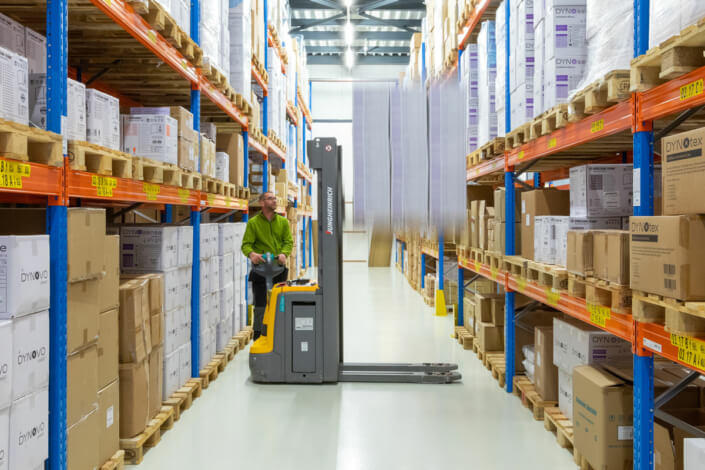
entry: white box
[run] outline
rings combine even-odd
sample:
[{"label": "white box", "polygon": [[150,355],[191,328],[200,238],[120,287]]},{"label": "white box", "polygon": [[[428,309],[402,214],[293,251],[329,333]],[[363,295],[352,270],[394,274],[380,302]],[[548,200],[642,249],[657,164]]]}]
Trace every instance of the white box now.
[{"label": "white box", "polygon": [[176,308],[176,309],[164,312],[164,355],[170,354],[175,351],[181,346],[180,337],[180,330],[182,326],[182,317],[183,315],[180,308]]},{"label": "white box", "polygon": [[234,277],[233,270],[233,253],[229,253],[218,257],[220,265],[219,270],[220,274],[219,279],[219,289],[223,289],[224,287],[232,282]]},{"label": "white box", "polygon": [[232,314],[234,308],[233,285],[228,283],[224,288],[220,290],[219,318],[221,322],[225,320],[228,316]]},{"label": "white box", "polygon": [[41,466],[48,457],[48,390],[46,387],[13,402],[10,411],[10,470],[20,470],[35,469]]},{"label": "white box", "polygon": [[569,216],[536,216],[534,228],[534,260],[543,263],[565,266],[567,253],[567,234],[569,226]]},{"label": "white box", "polygon": [[165,353],[163,365],[163,388],[162,399],[167,400],[182,384],[180,378],[180,350],[178,349],[174,351],[166,354]]},{"label": "white box", "polygon": [[210,327],[215,331],[215,327],[220,320],[220,292],[217,290],[208,295],[212,296],[210,300],[209,323]]},{"label": "white box", "polygon": [[215,171],[215,178],[216,178],[222,181],[229,182],[230,173],[229,160],[229,154],[222,152],[216,152]]},{"label": "white box", "polygon": [[21,24],[6,16],[0,13],[0,47],[12,52],[21,56],[25,56],[25,29]]},{"label": "white box", "polygon": [[28,74],[46,74],[46,37],[29,28],[25,28],[25,50],[24,54],[28,61]]},{"label": "white box", "polygon": [[193,262],[193,227],[189,225],[178,227],[178,243],[177,254],[178,252],[177,261],[179,266],[191,266]]},{"label": "white box", "polygon": [[232,337],[232,312],[230,315],[217,324],[216,351],[223,351]]},{"label": "white box", "polygon": [[587,15],[586,0],[573,0],[565,1],[547,1],[545,16],[546,27],[545,32],[545,55],[546,59],[557,58],[565,58],[578,56],[587,57],[586,23]]},{"label": "white box", "polygon": [[[69,140],[76,140],[85,141],[87,137],[86,134],[86,109],[85,94],[86,90],[84,84],[68,78],[67,81],[67,114],[64,132]],[[29,79],[29,119],[32,124],[46,130],[46,74],[30,74]]]},{"label": "white box", "polygon": [[200,292],[204,294],[212,292],[211,288],[211,284],[210,277],[211,279],[210,263],[210,259],[201,259],[200,264]]},{"label": "white box", "polygon": [[122,146],[123,152],[172,164],[178,164],[178,123],[172,116],[157,114],[147,114],[143,115],[122,115],[122,131],[123,135]]},{"label": "white box", "polygon": [[232,253],[235,249],[235,239],[236,231],[235,224],[231,223],[224,223],[222,224],[218,224],[218,255],[222,255],[228,253]]},{"label": "white box", "polygon": [[[13,360],[12,321],[0,321],[0,410],[10,406],[12,399],[12,382],[13,376],[12,372],[13,366]],[[4,468],[0,463],[0,469]]]},{"label": "white box", "polygon": [[209,282],[210,292],[217,292],[220,287],[220,260],[218,256],[214,256],[209,259]]},{"label": "white box", "polygon": [[119,100],[112,96],[94,89],[86,89],[86,125],[87,141],[101,146],[116,150],[120,150],[120,123]]},{"label": "white box", "polygon": [[7,319],[43,310],[49,308],[50,286],[49,255],[50,251],[48,235],[34,235],[30,236],[0,236],[0,319]]},{"label": "white box", "polygon": [[558,404],[561,411],[571,422],[573,418],[573,387],[572,372],[567,372],[560,368],[558,368]]},{"label": "white box", "polygon": [[546,60],[544,64],[544,83],[543,87],[544,105],[544,109],[549,109],[558,104],[566,103],[570,95],[580,84],[584,75],[586,64],[586,58],[581,56],[561,58],[551,58]]},{"label": "white box", "polygon": [[9,50],[0,47],[0,82],[3,86],[0,90],[0,118],[26,125],[28,125],[29,113],[28,84],[28,66],[27,59]]},{"label": "white box", "polygon": [[49,310],[39,312],[14,319],[12,323],[13,348],[12,391],[12,399],[15,400],[21,397],[39,390],[49,384]]},{"label": "white box", "polygon": [[191,344],[189,340],[179,349],[180,363],[180,383],[184,384],[192,377],[191,364]]},{"label": "white box", "polygon": [[9,443],[10,421],[10,408],[8,406],[4,408],[0,408],[0,470],[7,470],[9,467]]},{"label": "white box", "polygon": [[179,267],[179,303],[184,306],[190,308],[191,303],[192,281],[192,269],[190,265],[186,267]]},{"label": "white box", "polygon": [[121,270],[126,271],[142,272],[149,271],[163,271],[177,266],[178,262],[177,246],[178,242],[178,229],[174,226],[123,226],[120,230],[121,260]]},{"label": "white box", "polygon": [[684,441],[684,470],[702,470],[705,466],[705,439],[701,438],[686,438]]},{"label": "white box", "polygon": [[629,343],[609,333],[586,324],[571,323],[555,318],[553,322],[554,328],[554,344],[553,363],[561,369],[572,372],[573,368],[577,366],[598,364],[608,362],[614,364],[623,361],[628,361],[632,359],[631,347]]},{"label": "white box", "polygon": [[570,168],[570,216],[575,217],[592,217],[625,216],[632,214],[632,198],[633,194],[632,187],[632,164],[615,164],[611,165],[586,165]]},{"label": "white box", "polygon": [[199,310],[201,315],[199,325],[199,332],[203,332],[209,325],[209,316],[211,309],[211,295],[208,293],[200,295]]},{"label": "white box", "polygon": [[569,226],[569,230],[596,230],[609,229],[622,230],[623,224],[622,217],[570,217]]},{"label": "white box", "polygon": [[172,310],[178,307],[180,303],[180,292],[179,292],[182,280],[181,273],[178,267],[174,267],[163,271],[163,307],[165,311]]}]

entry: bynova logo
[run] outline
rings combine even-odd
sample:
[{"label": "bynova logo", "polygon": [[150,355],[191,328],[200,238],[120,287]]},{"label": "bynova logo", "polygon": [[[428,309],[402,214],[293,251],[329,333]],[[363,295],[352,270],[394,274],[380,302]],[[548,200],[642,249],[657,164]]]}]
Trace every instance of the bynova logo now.
[{"label": "bynova logo", "polygon": [[20,282],[23,283],[29,282],[38,281],[42,282],[48,280],[49,276],[49,271],[47,270],[27,272],[23,270],[20,273]]},{"label": "bynova logo", "polygon": [[42,420],[42,422],[35,426],[31,429],[26,431],[19,434],[18,439],[18,443],[20,447],[27,443],[33,439],[39,438],[43,436],[45,431],[46,424]]},{"label": "bynova logo", "polygon": [[45,346],[42,346],[38,348],[31,351],[23,352],[18,353],[17,358],[17,365],[22,365],[35,360],[41,360],[45,358],[47,354],[47,350]]}]

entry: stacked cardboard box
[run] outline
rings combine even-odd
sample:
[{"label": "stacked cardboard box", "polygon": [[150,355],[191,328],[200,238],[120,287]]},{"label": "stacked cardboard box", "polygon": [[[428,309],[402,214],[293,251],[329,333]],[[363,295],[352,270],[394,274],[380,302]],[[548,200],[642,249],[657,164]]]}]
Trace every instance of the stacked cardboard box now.
[{"label": "stacked cardboard box", "polygon": [[[0,236],[0,277],[7,283],[0,307],[0,437],[0,465],[13,470],[39,468],[48,456],[48,400],[49,364],[49,237],[45,235],[30,235],[26,236]],[[36,429],[37,433],[32,435],[31,439],[22,439],[28,429]]]},{"label": "stacked cardboard box", "polygon": [[[534,0],[505,0],[510,2],[511,14],[509,27],[510,35],[510,74],[509,87],[511,94],[510,105],[511,127],[515,128],[533,118],[534,114],[534,70],[535,64],[534,39]],[[503,128],[504,123],[499,123]]]},{"label": "stacked cardboard box", "polygon": [[245,163],[244,154],[244,144],[241,132],[221,132],[217,134],[216,147],[217,152],[222,152],[226,154],[228,163],[227,165],[228,173],[223,172],[223,180],[239,186],[244,186],[244,167]]},{"label": "stacked cardboard box", "polygon": [[200,140],[200,172],[202,175],[214,178],[216,171],[216,145],[211,139],[202,134]]},{"label": "stacked cardboard box", "polygon": [[540,189],[521,193],[521,215],[520,219],[521,227],[521,255],[528,259],[535,260],[535,228],[537,216],[553,216],[568,215],[569,209],[569,196],[568,191],[563,191],[551,189]]},{"label": "stacked cardboard box", "polygon": [[[199,133],[193,129],[193,114],[184,108],[177,106],[172,107],[130,108],[130,116],[123,116],[123,148],[125,152],[170,163],[178,164],[181,168],[192,171],[198,171],[199,143]],[[166,119],[167,115],[173,119]],[[153,116],[165,116],[159,118]]]},{"label": "stacked cardboard box", "polygon": [[234,90],[246,99],[250,96],[251,92],[252,66],[252,56],[251,9],[249,0],[243,0],[243,1],[231,3],[228,13],[229,45],[230,78],[230,83]]},{"label": "stacked cardboard box", "polygon": [[216,353],[217,331],[217,326],[220,320],[220,285],[221,281],[220,262],[218,255],[219,245],[219,233],[218,224],[201,224],[200,231],[200,302],[199,345],[199,370],[204,368]]},{"label": "stacked cardboard box", "polygon": [[234,298],[233,327],[233,335],[244,329],[247,323],[247,292],[248,286],[247,282],[248,264],[248,259],[241,253],[241,247],[246,227],[246,222],[235,223],[234,248],[235,246],[234,255],[233,284]]}]

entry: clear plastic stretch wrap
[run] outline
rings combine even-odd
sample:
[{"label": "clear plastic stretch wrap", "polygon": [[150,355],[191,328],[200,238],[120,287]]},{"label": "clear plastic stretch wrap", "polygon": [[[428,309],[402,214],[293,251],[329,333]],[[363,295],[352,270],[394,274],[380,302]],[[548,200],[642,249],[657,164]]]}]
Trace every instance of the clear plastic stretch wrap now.
[{"label": "clear plastic stretch wrap", "polygon": [[493,139],[497,136],[497,119],[495,105],[495,84],[497,73],[495,38],[495,25],[494,21],[486,21],[482,23],[480,33],[478,37],[478,66],[479,114],[478,139],[479,145],[483,145]]},{"label": "clear plastic stretch wrap", "polygon": [[471,152],[477,149],[479,145],[478,129],[480,116],[479,111],[478,53],[477,44],[468,44],[462,55],[460,64],[461,70],[461,89],[463,90],[466,104],[465,109],[466,149],[466,154]]},{"label": "clear plastic stretch wrap", "polygon": [[495,93],[497,126],[497,134],[500,138],[505,135],[505,110],[506,104],[505,100],[506,84],[506,77],[505,73],[506,67],[506,45],[505,0],[499,4],[496,12],[495,21],[496,60],[497,72],[495,83]]},{"label": "clear plastic stretch wrap", "polygon": [[649,28],[649,47],[652,48],[657,46],[670,37],[678,35],[682,30],[691,25],[696,23],[705,16],[705,1],[701,0],[650,0]]}]

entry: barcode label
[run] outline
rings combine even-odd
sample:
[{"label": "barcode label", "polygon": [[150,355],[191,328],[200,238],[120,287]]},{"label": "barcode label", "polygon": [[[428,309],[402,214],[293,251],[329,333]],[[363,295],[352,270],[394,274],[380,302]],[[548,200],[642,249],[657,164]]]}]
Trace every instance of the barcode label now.
[{"label": "barcode label", "polygon": [[676,280],[672,279],[664,279],[664,285],[665,289],[674,290],[676,289]]},{"label": "barcode label", "polygon": [[603,188],[603,175],[602,175],[596,174],[598,175],[590,175],[590,189],[595,190],[602,190]]},{"label": "barcode label", "polygon": [[673,264],[664,264],[664,274],[669,275],[675,275],[676,271],[675,265]]}]

